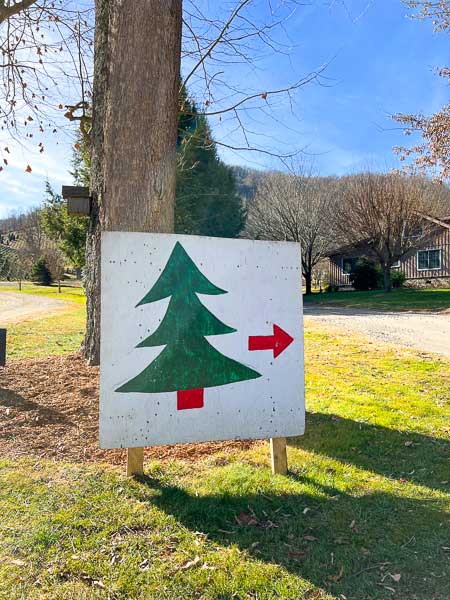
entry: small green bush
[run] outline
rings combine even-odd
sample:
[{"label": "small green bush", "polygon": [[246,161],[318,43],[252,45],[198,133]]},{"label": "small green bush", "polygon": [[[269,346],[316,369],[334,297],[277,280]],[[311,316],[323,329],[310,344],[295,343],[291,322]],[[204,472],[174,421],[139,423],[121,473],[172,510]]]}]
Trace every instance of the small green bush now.
[{"label": "small green bush", "polygon": [[53,281],[53,279],[45,258],[41,258],[33,265],[30,276],[32,281],[37,284],[42,285],[49,286]]},{"label": "small green bush", "polygon": [[357,260],[354,270],[350,275],[349,278],[352,285],[357,291],[366,291],[376,289],[379,287],[379,271],[375,262],[365,257],[362,257]]},{"label": "small green bush", "polygon": [[395,269],[391,270],[391,279],[392,287],[395,288],[402,288],[404,285],[406,278],[405,274],[399,269]]}]

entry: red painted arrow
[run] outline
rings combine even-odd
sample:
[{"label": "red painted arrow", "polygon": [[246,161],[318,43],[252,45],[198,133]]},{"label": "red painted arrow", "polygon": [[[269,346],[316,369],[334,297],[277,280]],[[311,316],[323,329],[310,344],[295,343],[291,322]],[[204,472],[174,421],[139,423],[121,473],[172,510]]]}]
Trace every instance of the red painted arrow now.
[{"label": "red painted arrow", "polygon": [[273,335],[269,336],[249,336],[248,341],[248,347],[249,351],[264,350],[273,350],[273,354],[274,358],[280,355],[295,339],[274,323],[273,328]]}]

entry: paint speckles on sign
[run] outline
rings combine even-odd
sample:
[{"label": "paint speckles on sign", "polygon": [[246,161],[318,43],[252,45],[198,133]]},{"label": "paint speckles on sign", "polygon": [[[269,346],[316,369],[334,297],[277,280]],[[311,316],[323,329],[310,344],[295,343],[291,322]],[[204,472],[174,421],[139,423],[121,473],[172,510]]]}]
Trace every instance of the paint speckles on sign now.
[{"label": "paint speckles on sign", "polygon": [[102,237],[102,300],[100,438],[102,447],[129,447],[199,441],[290,436],[302,434],[304,428],[303,343],[300,266],[300,252],[298,244],[139,233],[105,233]]}]

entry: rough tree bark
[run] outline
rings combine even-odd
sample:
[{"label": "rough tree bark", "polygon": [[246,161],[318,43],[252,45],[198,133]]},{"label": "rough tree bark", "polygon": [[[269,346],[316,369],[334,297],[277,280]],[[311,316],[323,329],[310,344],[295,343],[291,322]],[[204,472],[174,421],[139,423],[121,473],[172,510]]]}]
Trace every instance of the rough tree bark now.
[{"label": "rough tree bark", "polygon": [[382,262],[383,277],[384,291],[384,292],[388,293],[392,291],[391,270],[391,265],[387,263]]},{"label": "rough tree bark", "polygon": [[89,364],[99,364],[100,336],[100,247],[101,231],[130,231],[173,232],[174,215],[177,121],[181,42],[182,0],[132,0],[96,0],[96,32],[94,74],[92,184],[94,203],[87,243],[86,269],[87,323],[84,352]]}]

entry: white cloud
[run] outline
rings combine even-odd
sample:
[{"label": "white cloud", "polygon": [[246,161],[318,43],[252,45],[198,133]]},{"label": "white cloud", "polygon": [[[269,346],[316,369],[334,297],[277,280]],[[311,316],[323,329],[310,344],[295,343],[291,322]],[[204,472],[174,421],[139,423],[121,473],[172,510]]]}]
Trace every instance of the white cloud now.
[{"label": "white cloud", "polygon": [[[71,152],[69,141],[65,140],[57,144],[52,141],[46,145],[45,150],[42,154],[29,144],[19,145],[9,144],[8,164],[0,174],[0,218],[5,216],[13,210],[25,210],[40,203],[44,195],[45,180],[48,179],[57,192],[63,183],[71,184],[71,177],[68,171]],[[31,174],[25,171],[27,165],[31,166]]]}]

